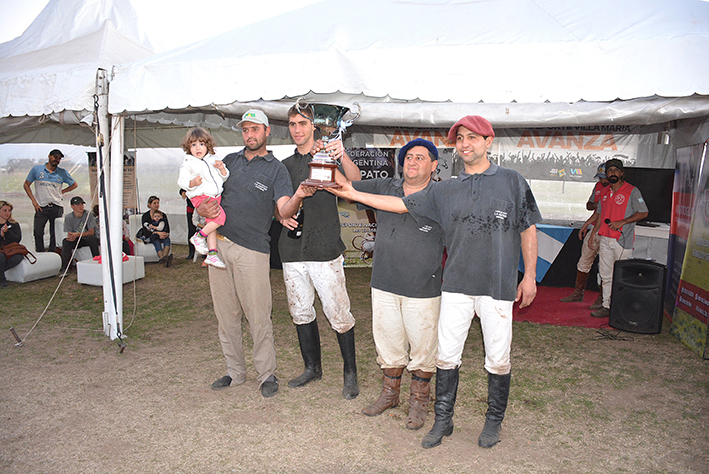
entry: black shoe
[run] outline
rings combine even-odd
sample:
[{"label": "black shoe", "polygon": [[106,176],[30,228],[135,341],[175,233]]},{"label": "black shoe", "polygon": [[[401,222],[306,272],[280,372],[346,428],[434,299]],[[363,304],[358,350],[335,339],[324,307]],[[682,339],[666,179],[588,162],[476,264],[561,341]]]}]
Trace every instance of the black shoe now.
[{"label": "black shoe", "polygon": [[436,400],[434,404],[435,420],[432,429],[426,434],[422,440],[422,448],[432,448],[441,444],[443,438],[452,434],[454,429],[453,418],[459,380],[459,368],[447,370],[437,368],[436,375]]},{"label": "black shoe", "polygon": [[166,264],[166,268],[168,268],[171,266],[174,256],[175,255],[171,254],[167,256],[165,260]]},{"label": "black shoe", "polygon": [[232,380],[232,378],[228,375],[226,375],[218,379],[211,384],[211,389],[214,390],[219,390],[224,389],[230,387]]},{"label": "black shoe", "polygon": [[0,280],[0,287],[5,288],[7,288],[9,286],[8,282],[4,279],[2,280]]},{"label": "black shoe", "polygon": [[187,260],[192,260],[194,258],[194,254],[187,254],[189,255],[184,258]]},{"label": "black shoe", "polygon": [[277,378],[272,374],[265,380],[261,386],[261,393],[264,398],[268,398],[274,396],[278,391],[279,386]]},{"label": "black shoe", "polygon": [[452,419],[446,420],[436,420],[430,431],[426,434],[422,440],[422,447],[427,449],[439,446],[442,442],[443,437],[453,434],[454,426]]}]

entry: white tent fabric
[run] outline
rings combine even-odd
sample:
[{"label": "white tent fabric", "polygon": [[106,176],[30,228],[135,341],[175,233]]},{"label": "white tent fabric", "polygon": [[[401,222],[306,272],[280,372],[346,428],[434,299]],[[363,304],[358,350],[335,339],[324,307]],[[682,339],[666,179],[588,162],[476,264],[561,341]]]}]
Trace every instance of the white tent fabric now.
[{"label": "white tent fabric", "polygon": [[167,110],[218,111],[237,117],[254,100],[285,118],[285,107],[277,102],[309,94],[310,99],[335,98],[341,103],[366,102],[359,125],[435,125],[449,123],[484,103],[484,114],[507,125],[547,125],[590,123],[661,123],[680,118],[706,116],[709,111],[709,3],[698,0],[601,0],[591,3],[550,0],[494,0],[471,2],[452,0],[328,0],[211,38],[187,47],[116,67],[110,93],[109,112],[117,115]]},{"label": "white tent fabric", "polygon": [[20,37],[0,45],[0,142],[18,141],[20,136],[27,141],[51,140],[65,143],[88,144],[93,143],[93,135],[88,128],[85,134],[70,130],[65,136],[60,132],[63,127],[77,124],[93,110],[97,70],[102,69],[110,71],[113,65],[146,57],[154,54],[147,39],[137,28],[135,11],[129,0],[52,0]]}]

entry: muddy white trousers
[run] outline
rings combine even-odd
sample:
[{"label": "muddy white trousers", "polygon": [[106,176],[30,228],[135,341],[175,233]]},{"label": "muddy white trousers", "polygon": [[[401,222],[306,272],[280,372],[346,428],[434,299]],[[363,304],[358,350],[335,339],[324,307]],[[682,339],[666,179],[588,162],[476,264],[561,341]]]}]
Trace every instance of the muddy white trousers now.
[{"label": "muddy white trousers", "polygon": [[372,288],[372,329],[377,355],[377,362],[383,369],[406,367],[409,371],[420,370],[430,373],[435,371],[435,363],[437,347],[438,323],[441,297],[425,298],[411,298]]},{"label": "muddy white trousers", "polygon": [[350,330],[355,324],[355,320],[350,311],[350,302],[346,287],[343,255],[333,260],[324,262],[286,262],[282,263],[284,280],[289,307],[289,311],[296,325],[308,324],[316,319],[316,312],[313,305],[316,291],[321,302],[324,313],[334,330],[339,333],[344,333]]},{"label": "muddy white trousers", "polygon": [[485,368],[490,374],[505,375],[511,371],[510,352],[512,338],[513,302],[496,300],[488,296],[470,296],[458,293],[443,292],[441,298],[441,310],[438,327],[438,351],[436,365],[439,369],[450,370],[461,366],[463,349],[473,319],[476,315],[480,318],[485,352]]}]

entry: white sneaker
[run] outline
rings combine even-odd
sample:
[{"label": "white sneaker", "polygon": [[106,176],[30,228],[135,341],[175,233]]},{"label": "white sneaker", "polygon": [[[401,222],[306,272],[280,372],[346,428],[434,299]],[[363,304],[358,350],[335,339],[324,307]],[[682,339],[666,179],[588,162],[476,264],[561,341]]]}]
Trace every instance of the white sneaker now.
[{"label": "white sneaker", "polygon": [[206,255],[209,251],[207,243],[206,238],[202,236],[198,231],[188,240],[194,245],[195,249],[198,253],[202,255]]},{"label": "white sneaker", "polygon": [[217,268],[226,268],[226,267],[225,263],[221,260],[217,254],[211,254],[206,257],[204,261],[207,265],[209,265],[213,266]]}]

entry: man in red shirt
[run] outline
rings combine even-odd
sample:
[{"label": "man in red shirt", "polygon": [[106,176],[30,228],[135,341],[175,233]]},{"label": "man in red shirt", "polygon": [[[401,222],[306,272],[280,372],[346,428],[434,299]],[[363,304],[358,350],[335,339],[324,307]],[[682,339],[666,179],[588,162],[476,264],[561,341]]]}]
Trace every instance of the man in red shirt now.
[{"label": "man in red shirt", "polygon": [[635,223],[648,216],[648,208],[639,190],[624,180],[625,173],[622,161],[618,159],[611,159],[606,162],[606,175],[610,183],[605,189],[602,194],[596,211],[597,215],[589,242],[589,246],[593,246],[599,240],[599,272],[601,276],[603,291],[603,300],[601,308],[592,312],[591,316],[599,318],[609,317],[613,270],[615,261],[632,258],[635,229]]}]

